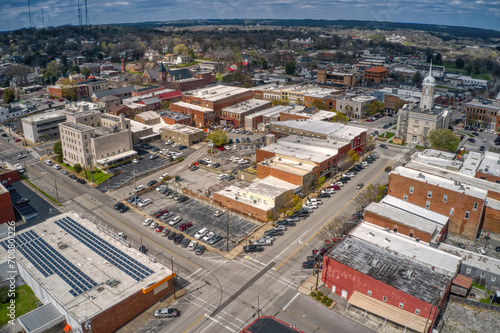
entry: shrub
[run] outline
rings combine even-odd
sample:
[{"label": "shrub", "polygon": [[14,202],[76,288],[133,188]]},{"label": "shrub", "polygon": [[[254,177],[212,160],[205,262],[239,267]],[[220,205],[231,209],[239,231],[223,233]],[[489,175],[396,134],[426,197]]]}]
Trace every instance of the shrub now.
[{"label": "shrub", "polygon": [[312,291],[314,292],[310,292],[312,293],[310,294],[312,297],[316,297],[317,293],[316,295],[316,292]]},{"label": "shrub", "polygon": [[328,299],[328,297],[327,296],[323,296],[321,300],[322,303],[325,303]]},{"label": "shrub", "polygon": [[326,306],[330,306],[331,305],[333,301],[331,299],[327,299],[325,303]]},{"label": "shrub", "polygon": [[79,173],[83,170],[82,169],[81,165],[77,163],[77,165],[76,163],[73,167],[75,171],[75,172]]},{"label": "shrub", "polygon": [[60,153],[57,157],[56,161],[59,163],[62,163],[63,161],[63,157]]},{"label": "shrub", "polygon": [[317,294],[320,296],[323,296],[323,293],[320,291],[319,290]]},{"label": "shrub", "polygon": [[317,299],[315,300],[319,300],[317,301],[321,300],[321,296],[319,295],[318,294],[315,298]]}]

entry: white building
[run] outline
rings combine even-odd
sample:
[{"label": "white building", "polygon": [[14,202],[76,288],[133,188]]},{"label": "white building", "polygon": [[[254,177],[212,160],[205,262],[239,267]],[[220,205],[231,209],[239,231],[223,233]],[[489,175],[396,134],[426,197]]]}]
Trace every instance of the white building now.
[{"label": "white building", "polygon": [[58,125],[66,120],[66,113],[59,111],[51,110],[51,111],[37,115],[26,117],[22,119],[23,132],[26,140],[35,143],[40,141],[49,140],[55,139],[59,137],[59,129]]}]

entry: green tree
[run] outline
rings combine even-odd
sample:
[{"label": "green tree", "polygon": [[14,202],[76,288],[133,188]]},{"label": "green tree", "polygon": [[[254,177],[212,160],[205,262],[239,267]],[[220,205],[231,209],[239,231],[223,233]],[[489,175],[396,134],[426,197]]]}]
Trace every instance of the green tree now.
[{"label": "green tree", "polygon": [[434,59],[435,60],[435,64],[438,65],[442,65],[442,55],[439,53],[437,53]]},{"label": "green tree", "polygon": [[367,106],[367,111],[369,115],[374,115],[380,113],[384,110],[384,104],[381,102],[377,100],[375,100]]},{"label": "green tree", "polygon": [[317,190],[321,188],[321,186],[325,183],[326,179],[324,176],[319,177],[315,182],[314,185]]},{"label": "green tree", "polygon": [[4,98],[3,98],[5,103],[10,103],[14,101],[15,99],[15,91],[11,89],[6,89],[4,92]]},{"label": "green tree", "polygon": [[336,113],[336,115],[332,118],[332,122],[348,123],[348,120],[347,116],[340,112],[335,111]]},{"label": "green tree", "polygon": [[348,154],[350,157],[352,161],[353,162],[355,163],[359,161],[359,155],[356,151],[350,150],[348,153]]},{"label": "green tree", "polygon": [[59,155],[63,154],[62,145],[61,141],[58,141],[54,144],[53,149],[54,153]]},{"label": "green tree", "polygon": [[321,110],[327,110],[327,106],[325,102],[321,100],[318,99],[313,101],[312,106]]},{"label": "green tree", "polygon": [[295,73],[296,68],[295,63],[293,60],[288,60],[290,61],[287,61],[285,69],[285,73],[289,75],[294,75]]},{"label": "green tree", "polygon": [[188,54],[192,61],[193,60],[197,57],[196,56],[195,53],[193,49],[189,49],[188,52]]},{"label": "green tree", "polygon": [[413,76],[412,78],[412,82],[415,83],[421,83],[422,81],[422,76],[420,72],[418,71],[416,71]]},{"label": "green tree", "polygon": [[91,69],[87,67],[84,67],[82,68],[80,73],[86,77],[84,78],[88,78],[92,73]]},{"label": "green tree", "polygon": [[75,171],[75,172],[80,173],[82,170],[82,166],[80,164],[76,163],[73,167]]},{"label": "green tree", "polygon": [[188,49],[186,45],[182,44],[178,44],[174,47],[173,52],[176,55],[187,55],[188,53]]},{"label": "green tree", "polygon": [[433,56],[430,52],[427,56],[427,58],[426,62],[429,63],[433,60]]},{"label": "green tree", "polygon": [[455,64],[457,68],[463,68],[465,64],[464,60],[462,58],[458,58],[455,60]]},{"label": "green tree", "polygon": [[467,66],[466,64],[465,69],[467,73],[467,75],[470,75],[471,74],[473,69],[473,65],[471,63],[467,63]]},{"label": "green tree", "polygon": [[12,297],[9,294],[9,289],[7,286],[3,286],[1,287],[0,288],[0,304],[4,304],[8,302]]},{"label": "green tree", "polygon": [[268,63],[266,59],[264,58],[262,58],[261,63],[262,69],[268,69]]},{"label": "green tree", "polygon": [[71,73],[80,73],[80,69],[79,66],[75,65],[73,66],[72,66],[70,70],[71,70]]},{"label": "green tree", "polygon": [[77,100],[77,85],[76,81],[73,81],[68,78],[63,78],[60,83],[62,94],[63,97],[71,101],[73,101]]},{"label": "green tree", "polygon": [[460,138],[454,134],[451,130],[447,129],[441,129],[437,130],[430,130],[428,139],[433,149],[442,150],[440,151],[456,152],[458,148],[460,142]]},{"label": "green tree", "polygon": [[211,141],[216,147],[221,146],[227,143],[228,141],[228,137],[226,132],[221,129],[217,129],[213,131],[212,131],[208,134],[207,139]]}]

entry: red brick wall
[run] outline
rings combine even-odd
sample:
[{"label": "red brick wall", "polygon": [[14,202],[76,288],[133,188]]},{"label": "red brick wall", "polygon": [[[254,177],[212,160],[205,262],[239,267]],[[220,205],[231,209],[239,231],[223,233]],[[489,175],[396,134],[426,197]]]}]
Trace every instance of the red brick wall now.
[{"label": "red brick wall", "polygon": [[387,217],[376,214],[365,210],[364,219],[366,221],[384,228],[389,228],[392,232],[396,228],[398,233],[403,235],[410,236],[410,232],[414,238],[418,238],[424,242],[430,243],[432,235],[419,230],[414,229],[407,226],[399,223]]},{"label": "red brick wall", "polygon": [[[430,210],[444,215],[450,218],[449,233],[457,234],[470,239],[475,239],[476,232],[481,220],[481,214],[485,203],[481,200],[459,192],[449,190],[444,188],[401,176],[391,172],[389,179],[389,183],[388,194],[396,197],[402,200],[405,193],[407,196],[407,201],[422,207],[426,207],[426,201],[430,200]],[[469,219],[464,219],[466,210],[470,212]],[[432,191],[432,198],[427,198],[428,191]],[[473,206],[476,201],[479,207],[474,211]],[[410,194],[410,186],[414,186],[414,193]],[[444,195],[448,195],[447,202],[443,202]],[[450,216],[450,211],[453,206],[455,212]]]},{"label": "red brick wall", "polygon": [[192,115],[193,121],[195,122],[195,126],[200,128],[205,127],[206,127],[210,124],[208,124],[209,119],[205,119],[205,113],[191,109],[188,110],[188,109],[178,105],[174,104],[173,103],[170,107],[171,111],[185,114],[189,114]]},{"label": "red brick wall", "polygon": [[482,229],[486,231],[495,233],[500,234],[500,210],[497,210],[493,208],[486,206],[485,209],[484,216],[484,220],[483,224]]},{"label": "red brick wall", "polygon": [[183,124],[189,126],[191,125],[191,118],[189,118],[177,120],[174,118],[164,117],[162,116],[163,121],[167,124],[171,125],[176,124]]},{"label": "red brick wall", "polygon": [[256,152],[256,161],[257,163],[261,162],[265,159],[271,158],[275,156],[275,153],[273,152],[266,151],[259,149],[257,149]]},{"label": "red brick wall", "polygon": [[62,89],[61,89],[57,87],[50,87],[49,85],[48,90],[49,95],[59,97],[57,98],[62,98]]},{"label": "red brick wall", "polygon": [[[500,177],[493,175],[485,173],[483,173],[479,171],[477,171],[475,175],[475,178],[485,179],[486,180],[495,183],[500,184],[500,178]],[[500,194],[500,190],[498,191]],[[499,186],[500,189],[500,185]]]},{"label": "red brick wall", "polygon": [[0,185],[0,189],[1,188],[7,192],[5,192],[0,194],[0,224],[5,223],[11,221],[15,221],[15,216],[10,196],[10,193],[4,189],[2,185]]},{"label": "red brick wall", "polygon": [[290,120],[294,120],[309,119],[309,117],[293,114],[280,112],[280,121]]},{"label": "red brick wall", "polygon": [[286,172],[286,171],[275,169],[270,166],[266,166],[258,163],[257,168],[257,178],[263,179],[268,176],[272,176],[296,185],[303,185],[304,178],[302,176]]},{"label": "red brick wall", "polygon": [[0,182],[1,182],[8,185],[18,181],[20,180],[19,174],[17,170],[12,170],[6,172],[0,173]]},{"label": "red brick wall", "polygon": [[419,309],[420,311],[419,316],[423,318],[429,318],[429,332],[432,328],[437,312],[437,308],[413,296],[407,294],[380,281],[361,273],[326,256],[324,256],[322,280],[330,290],[334,284],[336,294],[341,296],[343,290],[347,291],[347,299],[349,299],[355,290],[367,296],[368,290],[372,291],[372,298],[381,301],[385,295],[387,298],[387,303],[398,309],[400,301],[404,304],[403,310],[416,315],[414,310]]},{"label": "red brick wall", "polygon": [[227,197],[221,195],[217,193],[213,193],[213,199],[214,203],[232,211],[245,214],[245,215],[250,216],[258,221],[267,222],[267,211],[261,210],[237,200],[231,199]]},{"label": "red brick wall", "polygon": [[[168,281],[168,287],[161,291],[155,294],[154,290],[144,294],[142,289],[110,308],[103,311],[92,318],[91,317],[92,332],[114,332],[129,321],[140,314],[153,305],[159,300],[173,290],[172,285],[173,279]],[[91,332],[85,329],[84,325],[82,325],[83,332]]]}]

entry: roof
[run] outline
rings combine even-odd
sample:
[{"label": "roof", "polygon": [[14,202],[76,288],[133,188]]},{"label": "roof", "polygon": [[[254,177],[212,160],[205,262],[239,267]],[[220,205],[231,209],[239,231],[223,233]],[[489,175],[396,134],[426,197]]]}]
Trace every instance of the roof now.
[{"label": "roof", "polygon": [[272,316],[261,316],[256,319],[250,324],[241,331],[241,333],[295,333],[299,332],[300,333],[304,333],[301,331]]},{"label": "roof", "polygon": [[473,280],[472,278],[465,276],[461,274],[457,274],[457,275],[453,280],[453,284],[459,286],[463,288],[469,289],[472,286]]},{"label": "roof", "polygon": [[291,106],[283,106],[279,105],[281,106],[276,106],[262,110],[256,112],[245,116],[245,119],[252,119],[259,116],[271,116],[277,114],[279,115],[281,112],[285,112],[289,110],[291,110],[294,108]]},{"label": "roof", "polygon": [[250,112],[255,109],[267,105],[271,108],[272,104],[271,101],[262,100],[256,99],[249,99],[249,100],[233,105],[226,107],[221,110],[223,112],[227,112],[232,113],[239,114],[247,112]]},{"label": "roof", "polygon": [[137,116],[145,120],[148,120],[160,118],[160,116],[157,112],[151,111],[146,111],[138,114]]},{"label": "roof", "polygon": [[[402,253],[395,252],[357,237],[346,237],[326,254],[335,261],[351,268],[359,272],[427,303],[437,306],[445,293],[447,285],[451,278],[448,272],[443,272],[434,270],[428,265],[404,255],[404,248]],[[383,241],[387,245],[391,244],[396,235],[392,234],[391,242]],[[419,245],[424,248],[432,249],[426,245]]]},{"label": "roof", "polygon": [[[159,263],[154,263],[126,241],[120,240],[111,229],[107,230],[81,217],[76,212],[69,212],[48,219],[34,226],[29,227],[16,235],[16,260],[28,273],[31,277],[49,293],[66,312],[81,323],[139,292],[147,292],[147,288],[172,276],[171,270]],[[6,251],[0,251],[0,256],[6,256]]]},{"label": "roof", "polygon": [[303,163],[298,161],[284,158],[282,158],[277,155],[276,157],[265,160],[259,164],[269,166],[274,169],[301,176],[305,176],[315,169],[316,165],[312,164]]},{"label": "roof", "polygon": [[439,244],[439,249],[448,253],[458,256],[462,258],[462,265],[466,265],[470,267],[474,267],[481,270],[489,272],[496,275],[500,275],[500,260],[463,249],[443,243]]},{"label": "roof", "polygon": [[99,99],[99,101],[103,102],[110,101],[120,100],[120,98],[113,95],[108,95],[106,96],[105,96]]},{"label": "roof", "polygon": [[44,330],[48,330],[56,325],[65,321],[66,319],[64,315],[59,312],[59,311],[53,303],[47,303],[40,307],[34,309],[26,314],[19,317],[18,320],[22,328],[28,332],[36,331],[39,329],[43,328]]},{"label": "roof", "polygon": [[339,148],[349,144],[349,142],[336,142],[336,143],[326,140],[305,137],[293,136],[288,136],[277,140],[276,142],[264,147],[260,148],[260,150],[272,152],[284,156],[288,156],[319,163],[329,159],[337,155]]},{"label": "roof", "polygon": [[191,73],[188,69],[182,68],[184,69],[174,69],[173,71],[171,68],[169,72],[175,82],[179,80],[192,78],[193,75]]},{"label": "roof", "polygon": [[223,99],[230,97],[235,97],[239,95],[247,92],[251,92],[251,90],[246,88],[242,88],[233,86],[219,85],[214,86],[202,88],[197,90],[191,91],[192,95],[198,97],[202,98],[205,100],[214,102]]},{"label": "roof", "polygon": [[146,74],[153,80],[158,80],[159,78],[159,70],[149,69],[150,70],[146,69],[143,75],[147,75]]},{"label": "roof", "polygon": [[152,98],[147,98],[142,100],[141,102],[145,104],[146,105],[158,103],[162,102],[156,97],[150,97]]},{"label": "roof", "polygon": [[309,132],[321,134],[334,138],[351,140],[355,137],[361,135],[362,133],[367,131],[367,128],[358,127],[339,123],[335,123],[323,121],[311,120],[303,120],[299,121],[293,120],[288,120],[286,121],[280,121],[270,123],[276,125]]},{"label": "roof", "polygon": [[382,73],[388,71],[388,69],[384,67],[380,66],[374,66],[376,67],[372,67],[364,70],[366,71],[364,72],[378,73]]},{"label": "roof", "polygon": [[22,122],[25,123],[35,123],[47,121],[51,121],[56,118],[60,118],[58,119],[65,122],[66,117],[66,113],[65,113],[61,111],[50,110],[50,111],[40,114],[22,118]]},{"label": "roof", "polygon": [[212,109],[197,105],[184,102],[177,102],[172,104],[172,105],[176,105],[180,107],[185,108],[189,110],[194,110],[204,112],[213,112],[213,109]]},{"label": "roof", "polygon": [[480,165],[479,166],[479,171],[492,175],[499,177],[500,177],[500,154],[487,151],[489,152],[484,152],[482,161]]},{"label": "roof", "polygon": [[110,95],[121,95],[130,93],[135,90],[135,86],[127,86],[129,87],[124,87],[99,91],[94,92],[93,95],[98,99]]},{"label": "roof", "polygon": [[182,97],[183,95],[181,91],[177,90],[175,91],[168,92],[166,93],[162,93],[157,96],[160,100],[171,99],[171,98]]},{"label": "roof", "polygon": [[261,195],[268,197],[275,198],[287,191],[294,188],[298,187],[298,186],[287,182],[278,178],[271,176],[266,177],[255,181],[241,191],[245,191]]},{"label": "roof", "polygon": [[164,128],[167,130],[171,130],[179,133],[190,134],[196,134],[201,132],[203,133],[204,132],[203,129],[193,127],[181,124],[175,124],[171,125],[166,125]]}]

